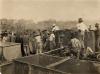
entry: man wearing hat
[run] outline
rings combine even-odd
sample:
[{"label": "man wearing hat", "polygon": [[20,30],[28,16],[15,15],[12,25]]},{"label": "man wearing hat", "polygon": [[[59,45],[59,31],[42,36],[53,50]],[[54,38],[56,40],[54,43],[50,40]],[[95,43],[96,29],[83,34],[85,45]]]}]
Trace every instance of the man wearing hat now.
[{"label": "man wearing hat", "polygon": [[77,29],[83,31],[83,32],[87,30],[88,30],[88,29],[87,25],[83,23],[83,19],[81,18],[78,19]]},{"label": "man wearing hat", "polygon": [[53,24],[52,32],[54,32],[58,30],[60,30],[60,28],[55,24]]},{"label": "man wearing hat", "polygon": [[78,19],[78,23],[77,26],[76,24],[79,35],[79,40],[80,40],[82,44],[82,48],[86,47],[84,46],[84,42],[85,32],[89,30],[88,29],[87,25],[83,23],[83,19],[81,18]]},{"label": "man wearing hat", "polygon": [[40,30],[39,29],[35,35],[36,47],[36,52],[37,54],[42,53],[43,49],[42,51],[43,48],[41,47],[43,46],[42,43],[42,38],[40,34]]}]

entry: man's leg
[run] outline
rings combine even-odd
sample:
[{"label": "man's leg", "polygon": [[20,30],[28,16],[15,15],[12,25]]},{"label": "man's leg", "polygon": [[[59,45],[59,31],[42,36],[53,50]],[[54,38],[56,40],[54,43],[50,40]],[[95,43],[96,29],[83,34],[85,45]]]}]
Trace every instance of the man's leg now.
[{"label": "man's leg", "polygon": [[99,53],[100,51],[100,37],[98,37],[97,40],[97,49]]},{"label": "man's leg", "polygon": [[77,48],[77,60],[81,59],[80,58],[80,50],[81,49]]},{"label": "man's leg", "polygon": [[27,54],[27,48],[25,44],[24,47],[25,57]]},{"label": "man's leg", "polygon": [[42,45],[42,43],[40,43],[39,46],[39,53],[40,53],[44,52],[41,50],[43,50]]}]

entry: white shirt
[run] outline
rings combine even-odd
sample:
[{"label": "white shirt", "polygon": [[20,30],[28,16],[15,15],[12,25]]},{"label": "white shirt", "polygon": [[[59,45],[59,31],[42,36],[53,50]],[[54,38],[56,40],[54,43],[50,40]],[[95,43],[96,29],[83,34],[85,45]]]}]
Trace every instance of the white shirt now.
[{"label": "white shirt", "polygon": [[89,25],[89,30],[91,30],[95,31],[96,29],[95,25]]},{"label": "white shirt", "polygon": [[36,36],[35,38],[37,42],[41,42],[42,40],[41,41],[41,36]]},{"label": "white shirt", "polygon": [[87,25],[84,24],[84,23],[81,23],[77,24],[77,29],[83,31],[87,30],[88,32],[88,28]]},{"label": "white shirt", "polygon": [[72,47],[77,48],[81,48],[81,43],[77,38],[73,38],[72,40],[71,38]]},{"label": "white shirt", "polygon": [[49,40],[52,41],[55,39],[55,35],[53,34],[51,34]]},{"label": "white shirt", "polygon": [[8,38],[9,37],[3,37],[3,41],[2,39],[3,42],[7,42]]},{"label": "white shirt", "polygon": [[53,27],[52,31],[56,31],[61,29],[57,26],[56,26],[54,27]]}]

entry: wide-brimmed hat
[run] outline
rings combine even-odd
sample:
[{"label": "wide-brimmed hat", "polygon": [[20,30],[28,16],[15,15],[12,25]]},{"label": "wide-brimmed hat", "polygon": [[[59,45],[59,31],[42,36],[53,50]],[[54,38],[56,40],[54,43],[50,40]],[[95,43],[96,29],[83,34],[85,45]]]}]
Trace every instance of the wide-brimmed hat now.
[{"label": "wide-brimmed hat", "polygon": [[51,26],[56,26],[56,24],[54,24]]}]

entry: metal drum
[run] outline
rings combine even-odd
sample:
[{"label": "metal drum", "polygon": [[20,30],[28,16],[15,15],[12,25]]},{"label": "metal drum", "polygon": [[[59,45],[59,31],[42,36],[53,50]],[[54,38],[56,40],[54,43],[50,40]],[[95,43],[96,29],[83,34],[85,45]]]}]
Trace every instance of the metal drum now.
[{"label": "metal drum", "polygon": [[0,47],[0,53],[1,57],[9,61],[12,61],[10,60],[15,59],[21,57],[21,47],[19,43],[12,43],[8,42],[6,43],[2,43]]}]

